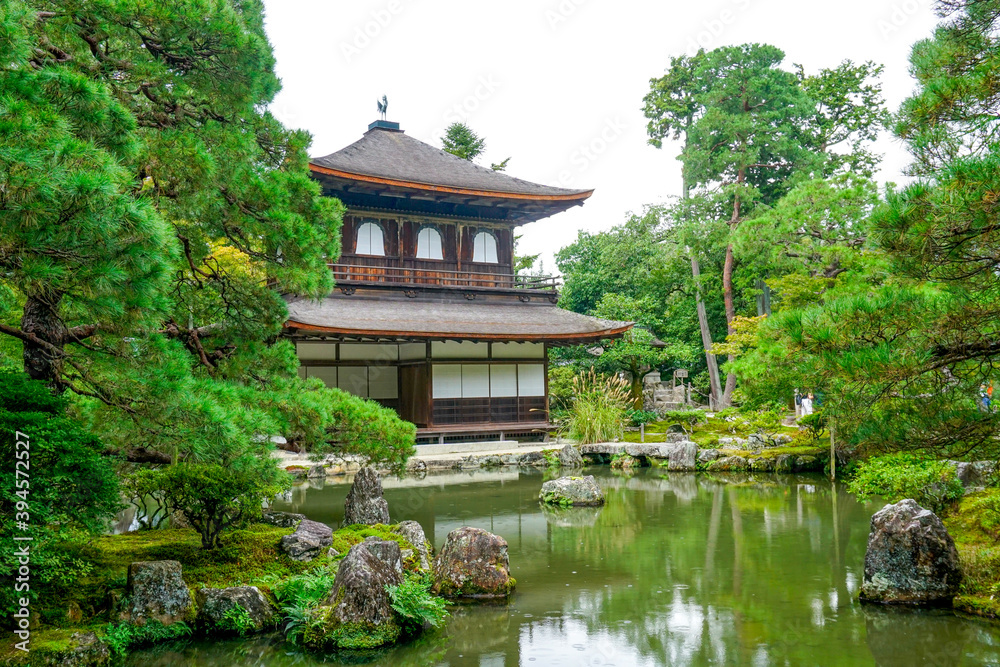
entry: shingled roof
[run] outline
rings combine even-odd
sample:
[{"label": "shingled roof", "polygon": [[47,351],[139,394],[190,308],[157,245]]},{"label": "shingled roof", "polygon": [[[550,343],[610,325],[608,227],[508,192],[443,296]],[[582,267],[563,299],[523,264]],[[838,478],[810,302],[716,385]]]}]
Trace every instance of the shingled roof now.
[{"label": "shingled roof", "polygon": [[360,140],[332,154],[312,159],[310,163],[314,171],[340,177],[356,177],[360,180],[375,181],[403,187],[421,186],[469,195],[548,200],[583,200],[590,196],[594,190],[576,190],[547,186],[512,177],[504,173],[480,166],[411,137],[401,130],[375,126],[368,130]]},{"label": "shingled roof", "polygon": [[387,338],[519,341],[543,341],[555,344],[579,344],[617,337],[632,327],[632,323],[605,320],[574,313],[546,303],[494,303],[422,301],[415,299],[377,299],[358,295],[349,297],[330,297],[316,301],[304,299],[293,300],[288,304],[289,316],[285,326],[294,333],[306,335],[331,335],[362,338]]}]

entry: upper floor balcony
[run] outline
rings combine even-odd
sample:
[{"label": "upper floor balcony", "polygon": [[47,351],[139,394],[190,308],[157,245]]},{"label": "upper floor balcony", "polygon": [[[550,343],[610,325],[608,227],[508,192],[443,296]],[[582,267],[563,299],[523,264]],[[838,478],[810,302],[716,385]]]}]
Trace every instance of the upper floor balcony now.
[{"label": "upper floor balcony", "polygon": [[392,256],[377,257],[366,255],[343,254],[338,262],[329,265],[335,280],[342,287],[368,287],[379,286],[404,288],[421,288],[501,292],[557,298],[559,283],[557,278],[546,276],[524,276],[514,274],[510,265],[491,263],[452,262],[437,260],[425,260]]}]

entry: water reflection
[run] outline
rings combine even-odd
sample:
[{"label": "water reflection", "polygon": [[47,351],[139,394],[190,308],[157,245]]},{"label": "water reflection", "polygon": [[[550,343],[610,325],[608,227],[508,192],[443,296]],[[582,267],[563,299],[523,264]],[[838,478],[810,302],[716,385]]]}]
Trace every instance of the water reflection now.
[{"label": "water reflection", "polygon": [[[519,585],[508,606],[456,606],[449,627],[414,644],[366,655],[307,656],[269,638],[250,642],[190,643],[171,648],[170,662],[157,663],[157,653],[136,655],[133,665],[301,665],[358,663],[381,665],[712,665],[838,665],[999,664],[995,625],[960,619],[949,612],[909,612],[864,608],[856,601],[870,517],[877,506],[860,504],[842,489],[816,476],[662,474],[648,469],[621,476],[601,467],[592,471],[606,492],[604,508],[544,509],[536,500],[544,475],[536,470],[434,474],[384,483],[393,520],[416,519],[438,549],[449,531],[466,524],[504,535],[509,544],[512,573]],[[299,485],[275,509],[300,512],[337,528],[342,520],[347,485],[330,482],[321,488]]]}]

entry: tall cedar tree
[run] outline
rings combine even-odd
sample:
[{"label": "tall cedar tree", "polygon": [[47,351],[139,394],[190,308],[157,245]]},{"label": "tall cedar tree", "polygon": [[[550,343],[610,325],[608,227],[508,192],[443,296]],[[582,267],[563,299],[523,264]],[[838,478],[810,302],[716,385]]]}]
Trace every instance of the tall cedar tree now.
[{"label": "tall cedar tree", "polygon": [[[693,188],[701,188],[699,195],[727,201],[726,223],[732,234],[761,208],[771,206],[787,193],[798,178],[831,173],[844,166],[870,170],[876,159],[863,146],[874,137],[884,117],[879,88],[867,80],[880,74],[880,68],[867,63],[858,67],[848,62],[833,70],[824,70],[814,78],[781,69],[785,53],[770,45],[746,44],[674,59],[664,78],[651,80],[651,90],[644,100],[651,144],[660,146],[665,138],[682,138],[683,188],[685,199]],[[726,248],[722,277],[728,332],[734,333],[732,323],[737,314],[734,279],[737,260],[730,242]],[[729,405],[735,385],[736,375],[730,372],[718,407]],[[710,340],[705,317],[701,318],[703,339]],[[847,142],[852,150],[833,151]],[[697,264],[692,262],[693,273],[698,273]]]}]

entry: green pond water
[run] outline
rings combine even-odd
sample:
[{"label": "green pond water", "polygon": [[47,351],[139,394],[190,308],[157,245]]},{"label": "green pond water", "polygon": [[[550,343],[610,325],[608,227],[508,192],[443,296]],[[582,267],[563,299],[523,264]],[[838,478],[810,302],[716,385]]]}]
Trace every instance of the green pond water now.
[{"label": "green pond water", "polygon": [[[544,474],[536,470],[481,471],[384,480],[392,519],[420,521],[430,541],[440,550],[449,531],[468,524],[502,535],[508,542],[512,575],[517,579],[517,592],[507,605],[455,605],[449,625],[412,643],[377,652],[319,656],[303,654],[273,635],[249,640],[180,642],[133,654],[128,663],[136,667],[245,665],[275,667],[334,664],[482,666],[547,665],[1000,665],[1000,625],[941,611],[894,610],[864,606],[857,601],[870,518],[880,503],[864,504],[818,475],[749,475],[669,474],[645,468],[632,476],[617,476],[604,466],[591,469],[608,496],[604,508],[557,510],[540,507],[537,498]],[[275,508],[298,512],[338,528],[348,485],[328,483],[295,487]]]}]

